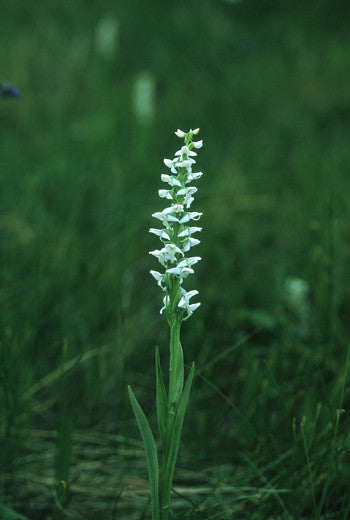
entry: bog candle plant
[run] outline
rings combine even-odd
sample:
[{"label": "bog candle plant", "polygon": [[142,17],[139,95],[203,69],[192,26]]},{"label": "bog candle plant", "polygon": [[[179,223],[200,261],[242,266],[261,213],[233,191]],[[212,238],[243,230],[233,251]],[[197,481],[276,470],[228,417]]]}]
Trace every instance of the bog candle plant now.
[{"label": "bog candle plant", "polygon": [[189,184],[203,176],[201,172],[192,172],[197,154],[195,150],[202,147],[203,141],[193,139],[199,132],[198,128],[186,133],[179,129],[174,133],[185,142],[172,159],[164,159],[164,164],[170,171],[161,175],[161,179],[167,187],[158,191],[160,197],[168,202],[168,207],[151,215],[162,224],[162,229],[151,228],[150,232],[158,236],[162,244],[162,248],[149,252],[158,260],[162,267],[162,272],[151,270],[151,274],[164,294],[162,307],[160,313],[165,315],[170,331],[170,347],[168,389],[166,387],[161,368],[158,347],[155,354],[156,376],[156,404],[158,424],[162,449],[160,466],[155,441],[147,419],[129,386],[129,396],[144,443],[150,483],[152,520],[167,520],[169,515],[170,494],[186,408],[194,373],[194,362],[185,383],[183,351],[180,340],[180,331],[182,322],[188,319],[201,303],[191,303],[193,297],[199,294],[197,290],[186,291],[183,287],[183,281],[194,272],[193,266],[199,261],[201,257],[190,255],[190,249],[201,242],[194,235],[202,229],[194,224],[203,214],[190,210],[197,188]]}]

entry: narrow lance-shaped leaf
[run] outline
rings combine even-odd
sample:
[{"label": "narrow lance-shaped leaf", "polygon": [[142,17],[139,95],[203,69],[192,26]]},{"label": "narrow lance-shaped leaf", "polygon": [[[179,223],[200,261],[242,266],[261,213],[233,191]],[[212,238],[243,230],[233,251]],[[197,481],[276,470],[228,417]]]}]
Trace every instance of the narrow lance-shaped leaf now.
[{"label": "narrow lance-shaped leaf", "polygon": [[157,452],[156,446],[148,421],[137,400],[130,386],[128,386],[129,397],[138,424],[145,448],[147,466],[149,475],[151,496],[152,520],[159,520],[159,474]]}]

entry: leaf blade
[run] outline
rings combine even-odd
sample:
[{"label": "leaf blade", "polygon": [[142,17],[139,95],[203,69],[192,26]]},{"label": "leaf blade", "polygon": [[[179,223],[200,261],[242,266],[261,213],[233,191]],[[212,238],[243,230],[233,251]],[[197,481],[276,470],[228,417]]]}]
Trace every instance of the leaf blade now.
[{"label": "leaf blade", "polygon": [[152,520],[159,520],[159,473],[157,451],[156,446],[152,432],[147,419],[132,390],[130,386],[128,386],[128,391],[130,400],[139,428],[143,441],[145,449],[147,466],[148,470],[150,485],[151,500],[152,516]]}]

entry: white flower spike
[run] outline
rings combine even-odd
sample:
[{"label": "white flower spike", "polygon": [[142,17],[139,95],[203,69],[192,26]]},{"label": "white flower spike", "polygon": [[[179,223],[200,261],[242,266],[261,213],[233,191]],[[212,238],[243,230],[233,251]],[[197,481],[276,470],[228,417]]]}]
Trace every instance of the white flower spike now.
[{"label": "white flower spike", "polygon": [[155,212],[152,216],[163,223],[164,229],[150,228],[150,232],[158,236],[163,244],[162,249],[151,251],[151,255],[155,256],[164,268],[164,274],[153,270],[149,273],[154,277],[158,285],[165,294],[163,298],[163,306],[160,312],[166,315],[170,324],[174,318],[179,322],[188,319],[201,303],[190,304],[190,298],[199,293],[195,289],[187,292],[181,285],[184,279],[194,273],[193,266],[202,258],[198,257],[188,257],[184,254],[192,247],[200,243],[199,239],[192,238],[191,234],[200,232],[202,228],[191,225],[191,221],[198,221],[203,214],[195,211],[188,211],[194,199],[197,188],[187,184],[198,179],[202,176],[202,172],[192,172],[192,166],[196,161],[192,158],[198,156],[194,149],[200,149],[203,145],[203,141],[192,141],[193,136],[198,134],[199,127],[186,133],[179,129],[175,132],[177,137],[184,139],[184,143],[176,153],[173,159],[164,159],[164,165],[170,169],[171,174],[161,174],[161,180],[169,185],[169,189],[158,189],[159,198],[169,201],[170,205],[161,211]]}]

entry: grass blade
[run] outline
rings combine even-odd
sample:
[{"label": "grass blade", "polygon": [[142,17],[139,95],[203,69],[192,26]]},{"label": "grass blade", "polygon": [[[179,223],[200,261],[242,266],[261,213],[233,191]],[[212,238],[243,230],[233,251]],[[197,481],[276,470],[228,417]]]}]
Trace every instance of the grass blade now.
[{"label": "grass blade", "polygon": [[327,469],[327,474],[322,493],[321,499],[319,504],[318,513],[318,518],[320,518],[322,513],[322,509],[326,500],[332,470],[335,462],[336,450],[336,445],[338,436],[340,419],[342,407],[344,401],[344,397],[347,379],[350,366],[350,344],[348,347],[344,371],[339,400],[338,408],[336,412],[336,418],[333,437],[329,454]]},{"label": "grass blade", "polygon": [[300,425],[302,436],[304,448],[306,459],[309,477],[313,502],[313,506],[314,510],[315,518],[317,518],[317,512],[316,499],[314,481],[313,479],[311,466],[309,454],[309,450],[307,444],[305,433],[305,424],[304,419],[303,419]]}]

